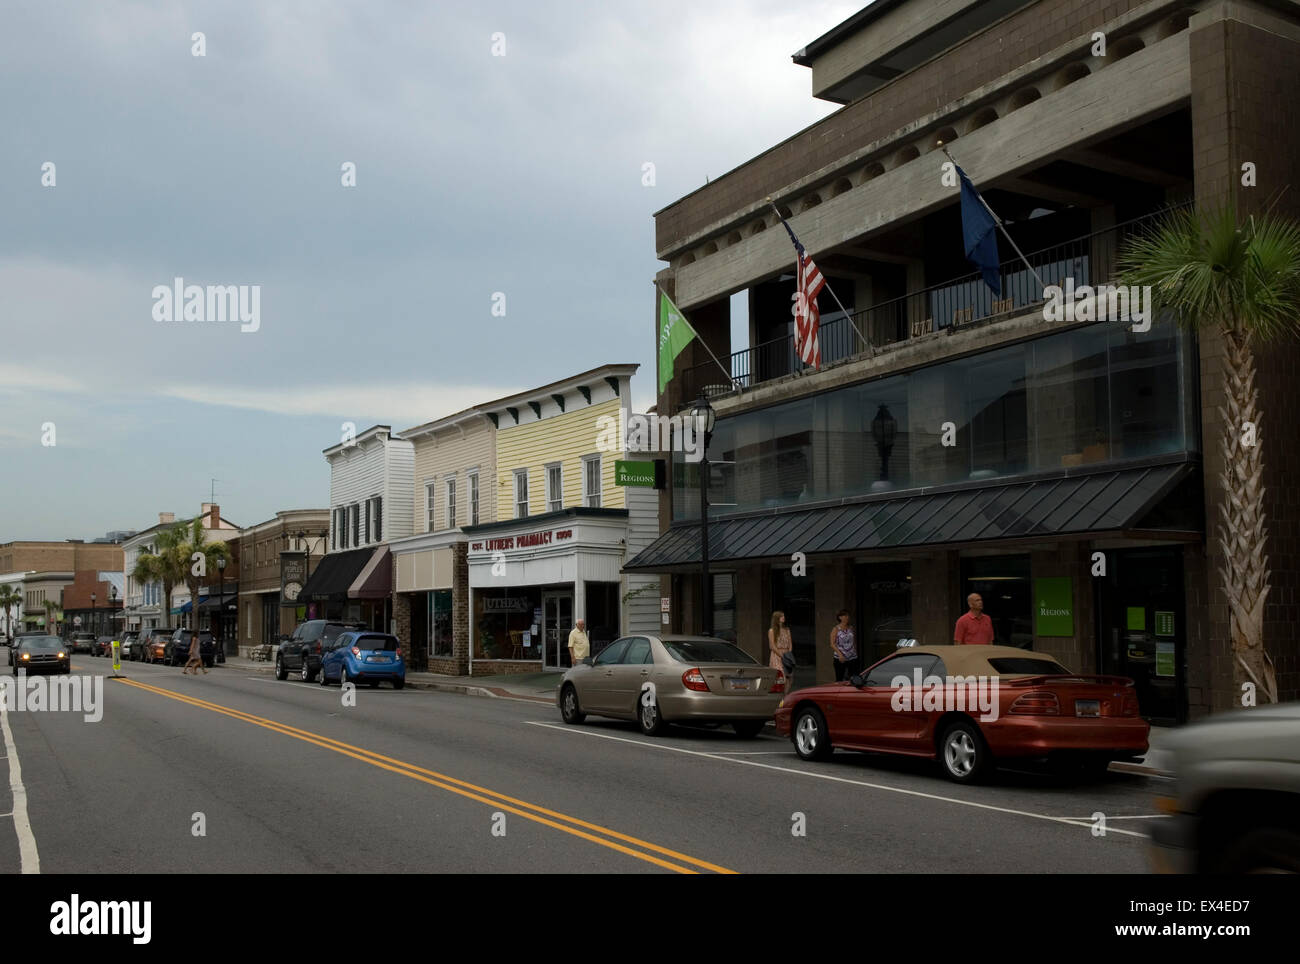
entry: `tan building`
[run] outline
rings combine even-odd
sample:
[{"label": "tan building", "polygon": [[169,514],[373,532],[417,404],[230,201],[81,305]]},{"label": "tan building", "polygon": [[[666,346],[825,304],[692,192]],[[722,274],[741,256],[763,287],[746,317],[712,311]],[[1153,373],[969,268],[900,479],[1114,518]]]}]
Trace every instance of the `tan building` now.
[{"label": "tan building", "polygon": [[51,541],[12,542],[0,544],[0,573],[65,571],[74,572],[86,570],[121,571],[123,563],[123,549],[119,543],[86,543],[75,539],[59,542]]},{"label": "tan building", "polygon": [[298,594],[325,551],[329,530],[329,509],[280,510],[273,518],[243,530],[238,540],[242,572],[239,588],[239,608],[237,638],[240,655],[247,655],[249,648],[266,643],[274,644],[280,635],[290,633],[305,616],[305,606],[298,601]]}]

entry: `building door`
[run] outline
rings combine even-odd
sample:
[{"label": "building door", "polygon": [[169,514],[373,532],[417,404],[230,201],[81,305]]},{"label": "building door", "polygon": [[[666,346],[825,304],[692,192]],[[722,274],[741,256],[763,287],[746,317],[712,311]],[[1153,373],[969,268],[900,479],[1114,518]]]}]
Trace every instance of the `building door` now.
[{"label": "building door", "polygon": [[1180,547],[1106,551],[1107,575],[1099,580],[1097,623],[1099,654],[1098,664],[1102,673],[1128,677],[1135,681],[1141,715],[1151,721],[1164,724],[1179,724],[1185,721],[1185,657],[1186,623],[1184,606],[1182,551]]},{"label": "building door", "polygon": [[566,593],[543,593],[543,603],[544,667],[558,670],[567,669],[571,664],[568,648],[568,638],[573,626],[573,594]]},{"label": "building door", "polygon": [[[817,670],[820,649],[825,654],[822,658],[827,664],[826,677],[831,676],[829,646],[817,646],[815,617],[815,593],[813,568],[809,566],[804,576],[794,576],[789,565],[776,565],[771,568],[771,596],[774,609],[784,612],[791,637],[796,664],[795,677],[799,686],[811,685],[819,678]],[[770,627],[771,613],[765,613],[765,623]]]}]

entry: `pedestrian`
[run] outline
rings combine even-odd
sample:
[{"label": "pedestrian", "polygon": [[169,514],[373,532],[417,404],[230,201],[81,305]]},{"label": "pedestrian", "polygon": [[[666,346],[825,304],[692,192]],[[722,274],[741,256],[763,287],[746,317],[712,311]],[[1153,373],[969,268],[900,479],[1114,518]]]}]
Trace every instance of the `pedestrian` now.
[{"label": "pedestrian", "polygon": [[769,651],[769,665],[783,673],[786,678],[786,692],[792,692],[795,666],[791,634],[786,622],[784,611],[773,611],[771,625],[768,631]]},{"label": "pedestrian", "polygon": [[842,608],[836,615],[837,622],[830,632],[830,645],[833,654],[836,680],[839,681],[856,675],[861,668],[860,657],[857,649],[855,631],[850,622],[850,612]]},{"label": "pedestrian", "polygon": [[954,644],[992,645],[994,639],[994,629],[990,618],[983,612],[982,597],[977,593],[971,593],[967,598],[969,611],[957,619],[954,631]]},{"label": "pedestrian", "polygon": [[588,657],[590,650],[590,644],[585,630],[586,626],[585,619],[578,619],[568,638],[568,648],[571,659],[571,666],[579,665],[582,661]]},{"label": "pedestrian", "polygon": [[189,658],[182,673],[189,673],[193,667],[194,675],[198,676],[198,668],[202,668],[206,675],[209,671],[202,663],[200,638],[199,633],[196,631],[192,633],[192,640],[189,651]]}]

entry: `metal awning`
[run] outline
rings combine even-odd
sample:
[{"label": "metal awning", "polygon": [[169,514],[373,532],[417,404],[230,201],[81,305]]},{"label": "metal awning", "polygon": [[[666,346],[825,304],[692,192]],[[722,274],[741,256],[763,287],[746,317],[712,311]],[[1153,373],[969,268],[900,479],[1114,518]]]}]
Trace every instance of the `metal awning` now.
[{"label": "metal awning", "polygon": [[[789,559],[796,552],[807,554],[852,553],[1017,539],[1035,539],[1141,529],[1141,522],[1180,484],[1197,476],[1195,465],[1184,462],[933,492],[792,511],[777,511],[709,522],[710,559],[712,563],[773,558]],[[668,571],[701,563],[699,522],[676,525],[625,565],[623,571]],[[1190,525],[1170,527],[1164,517],[1159,527],[1177,539],[1196,529]]]},{"label": "metal awning", "polygon": [[373,547],[330,553],[321,558],[299,595],[299,603],[318,602],[341,602],[349,599],[349,590],[377,553]]}]

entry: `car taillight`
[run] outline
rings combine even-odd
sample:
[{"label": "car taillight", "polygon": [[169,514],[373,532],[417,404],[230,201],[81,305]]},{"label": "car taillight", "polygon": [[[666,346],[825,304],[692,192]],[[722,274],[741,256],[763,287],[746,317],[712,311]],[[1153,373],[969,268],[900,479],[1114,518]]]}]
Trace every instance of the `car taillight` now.
[{"label": "car taillight", "polygon": [[683,684],[688,690],[704,692],[709,692],[709,688],[701,671],[697,668],[692,668],[682,674],[682,680]]},{"label": "car taillight", "polygon": [[1121,706],[1121,715],[1125,717],[1135,717],[1139,715],[1139,706],[1137,697],[1135,693],[1127,693],[1124,697]]},{"label": "car taillight", "polygon": [[354,656],[359,657],[361,656],[361,652],[358,647],[355,645],[351,647],[351,652]]},{"label": "car taillight", "polygon": [[786,679],[782,671],[778,670],[777,676],[770,693],[784,693],[785,689]]},{"label": "car taillight", "polygon": [[1032,691],[1021,696],[1014,701],[1009,708],[1009,712],[1014,714],[1037,715],[1060,715],[1060,707],[1057,695],[1049,691]]}]

